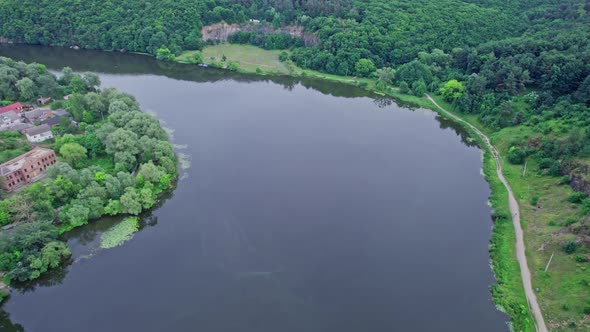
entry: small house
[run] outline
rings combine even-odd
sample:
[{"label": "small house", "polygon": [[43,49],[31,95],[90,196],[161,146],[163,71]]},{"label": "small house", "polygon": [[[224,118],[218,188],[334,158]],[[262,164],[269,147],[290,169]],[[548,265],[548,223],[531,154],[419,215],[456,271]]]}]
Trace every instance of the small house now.
[{"label": "small house", "polygon": [[23,106],[21,103],[17,102],[18,103],[14,103],[1,108],[0,109],[0,114],[2,114],[13,111],[13,112],[17,113],[21,113],[24,107]]},{"label": "small house", "polygon": [[45,141],[45,140],[53,138],[53,136],[50,125],[44,124],[43,125],[31,127],[24,130],[24,133],[29,141],[35,143]]}]

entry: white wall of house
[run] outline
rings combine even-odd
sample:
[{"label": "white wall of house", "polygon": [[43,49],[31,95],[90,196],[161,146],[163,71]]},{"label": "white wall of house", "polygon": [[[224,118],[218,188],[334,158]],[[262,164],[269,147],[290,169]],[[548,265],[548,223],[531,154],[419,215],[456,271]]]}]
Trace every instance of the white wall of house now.
[{"label": "white wall of house", "polygon": [[53,136],[51,132],[46,132],[44,133],[39,134],[35,135],[32,135],[26,134],[27,138],[30,142],[40,142],[53,138]]}]

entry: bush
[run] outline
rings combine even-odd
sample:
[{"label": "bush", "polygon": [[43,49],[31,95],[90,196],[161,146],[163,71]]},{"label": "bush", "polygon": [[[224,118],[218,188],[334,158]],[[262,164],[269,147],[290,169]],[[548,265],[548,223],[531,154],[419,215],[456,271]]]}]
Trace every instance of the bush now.
[{"label": "bush", "polygon": [[536,206],[537,206],[539,201],[540,197],[538,194],[534,194],[531,198],[531,202],[530,200],[531,205]]},{"label": "bush", "polygon": [[377,69],[375,65],[371,60],[367,59],[359,59],[355,65],[355,69],[356,75],[363,77],[368,77],[373,73],[374,73]]},{"label": "bush", "polygon": [[227,69],[231,71],[238,71],[239,69],[239,63],[237,62],[231,62],[227,65]]},{"label": "bush", "polygon": [[547,169],[551,167],[556,161],[550,158],[544,158],[539,161],[539,168],[542,169]]},{"label": "bush", "polygon": [[375,89],[378,91],[384,92],[388,90],[388,88],[387,83],[386,83],[382,81],[377,81],[375,85]]},{"label": "bush", "polygon": [[193,61],[198,64],[203,63],[203,55],[201,51],[196,51],[193,56]]},{"label": "bush", "polygon": [[572,216],[573,217],[568,217],[565,221],[563,225],[566,227],[571,225],[577,222],[577,218]]},{"label": "bush", "polygon": [[161,47],[163,48],[159,48],[156,52],[156,58],[159,60],[166,61],[170,61],[174,60],[175,56],[171,51],[171,50],[165,47]]},{"label": "bush", "polygon": [[585,256],[581,255],[576,255],[575,258],[576,262],[583,263],[588,261],[588,260]]},{"label": "bush", "polygon": [[586,198],[584,199],[583,199],[581,203],[582,203],[582,212],[585,216],[586,215],[590,214],[590,198]]},{"label": "bush", "polygon": [[508,157],[508,161],[512,164],[523,164],[525,160],[526,156],[526,152],[518,147],[512,146],[509,150]]},{"label": "bush", "polygon": [[575,192],[575,193],[571,195],[568,197],[568,201],[572,203],[581,203],[586,197],[587,196],[583,193],[579,192]]},{"label": "bush", "polygon": [[408,94],[410,90],[409,87],[408,83],[404,81],[403,80],[400,84],[400,92],[404,94]]},{"label": "bush", "polygon": [[58,100],[54,102],[53,102],[50,107],[53,111],[54,110],[60,109],[65,107],[64,101],[62,100]]},{"label": "bush", "polygon": [[569,185],[571,181],[571,177],[568,175],[564,175],[566,176],[562,176],[559,180],[559,184],[562,185]]},{"label": "bush", "polygon": [[549,168],[548,173],[549,175],[554,176],[556,177],[561,175],[561,167],[559,162],[556,162]]},{"label": "bush", "polygon": [[288,53],[284,51],[282,51],[279,55],[279,61],[284,62],[288,60]]},{"label": "bush", "polygon": [[445,83],[443,87],[439,90],[440,93],[447,102],[453,102],[458,99],[462,96],[465,90],[465,89],[462,83],[458,81],[453,79]]},{"label": "bush", "polygon": [[574,253],[577,249],[578,248],[578,244],[576,242],[572,241],[569,241],[564,244],[562,249],[566,254],[570,254]]},{"label": "bush", "polygon": [[209,62],[209,66],[215,68],[223,68],[223,62],[219,61],[214,61],[210,63]]},{"label": "bush", "polygon": [[507,212],[500,211],[494,210],[492,213],[492,217],[494,220],[495,221],[504,220],[508,220],[510,216]]},{"label": "bush", "polygon": [[415,96],[422,97],[426,92],[427,87],[426,86],[425,82],[422,80],[421,80],[414,82],[412,85],[412,91]]},{"label": "bush", "polygon": [[6,300],[10,294],[8,290],[4,289],[0,289],[0,304],[4,302],[5,298]]},{"label": "bush", "polygon": [[228,42],[234,44],[248,44],[267,49],[287,49],[293,47],[298,47],[303,45],[302,39],[300,38],[293,37],[286,33],[265,33],[261,31],[255,31],[249,32],[245,31],[241,31],[228,35]]}]

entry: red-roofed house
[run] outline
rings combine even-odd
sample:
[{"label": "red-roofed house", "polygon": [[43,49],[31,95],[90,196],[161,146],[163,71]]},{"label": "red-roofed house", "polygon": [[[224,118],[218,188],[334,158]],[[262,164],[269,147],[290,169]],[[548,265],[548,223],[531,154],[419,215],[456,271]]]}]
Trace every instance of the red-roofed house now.
[{"label": "red-roofed house", "polygon": [[23,107],[24,106],[20,103],[18,102],[7,106],[0,108],[0,114],[1,114],[12,111],[16,113],[20,113],[22,111]]}]

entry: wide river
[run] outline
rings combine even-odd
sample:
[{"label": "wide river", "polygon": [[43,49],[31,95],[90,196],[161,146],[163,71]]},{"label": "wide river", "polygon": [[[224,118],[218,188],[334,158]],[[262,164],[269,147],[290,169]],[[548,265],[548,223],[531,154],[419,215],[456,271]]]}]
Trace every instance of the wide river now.
[{"label": "wide river", "polygon": [[127,243],[111,249],[101,249],[101,237],[122,219],[99,220],[66,235],[74,256],[70,263],[37,282],[16,288],[3,308],[0,330],[36,332],[95,331],[233,331],[256,332],[507,331],[506,316],[494,308],[489,289],[494,282],[488,250],[492,222],[487,202],[489,188],[482,174],[482,151],[467,141],[465,134],[429,110],[406,108],[351,86],[306,79],[256,77],[180,64],[159,62],[148,56],[25,46],[1,46],[0,55],[24,61],[44,63],[52,71],[68,66],[75,70],[99,73],[103,87],[115,87],[136,96],[144,111],[154,113],[168,129],[182,161],[182,175],[175,190],[152,212],[142,217],[141,228]]}]

